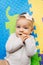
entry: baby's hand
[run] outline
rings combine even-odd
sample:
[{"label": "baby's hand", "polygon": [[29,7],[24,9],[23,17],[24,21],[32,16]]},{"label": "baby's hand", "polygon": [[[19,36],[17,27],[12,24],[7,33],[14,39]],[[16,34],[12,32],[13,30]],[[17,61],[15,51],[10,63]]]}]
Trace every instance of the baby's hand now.
[{"label": "baby's hand", "polygon": [[29,35],[23,34],[23,33],[20,35],[19,36],[22,40],[24,43],[26,39],[29,38]]}]

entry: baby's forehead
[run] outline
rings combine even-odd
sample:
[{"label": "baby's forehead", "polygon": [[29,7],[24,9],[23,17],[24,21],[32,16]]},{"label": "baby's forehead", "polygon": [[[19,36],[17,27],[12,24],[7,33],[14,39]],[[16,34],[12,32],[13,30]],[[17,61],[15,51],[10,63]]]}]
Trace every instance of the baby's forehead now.
[{"label": "baby's forehead", "polygon": [[17,23],[20,23],[25,22],[29,24],[33,22],[32,21],[28,19],[27,19],[23,16],[19,18],[18,17]]},{"label": "baby's forehead", "polygon": [[21,26],[26,27],[24,26],[28,27],[32,25],[31,23],[32,22],[27,20],[25,21],[19,21],[21,20],[17,21],[17,24],[15,25],[19,26],[17,25]]}]

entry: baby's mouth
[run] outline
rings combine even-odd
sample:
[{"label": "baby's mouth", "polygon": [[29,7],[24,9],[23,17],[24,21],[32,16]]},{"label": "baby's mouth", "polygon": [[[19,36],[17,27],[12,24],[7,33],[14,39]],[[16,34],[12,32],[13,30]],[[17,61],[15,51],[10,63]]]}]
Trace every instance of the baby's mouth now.
[{"label": "baby's mouth", "polygon": [[23,34],[18,34],[21,35]]}]

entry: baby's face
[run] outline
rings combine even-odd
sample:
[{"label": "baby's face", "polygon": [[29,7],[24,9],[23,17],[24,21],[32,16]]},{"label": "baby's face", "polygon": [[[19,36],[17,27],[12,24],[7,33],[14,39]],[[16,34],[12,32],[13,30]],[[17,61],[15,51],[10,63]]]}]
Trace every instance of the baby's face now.
[{"label": "baby's face", "polygon": [[21,18],[17,21],[16,26],[16,34],[17,36],[20,35],[24,34],[29,35],[32,31],[31,30],[31,26],[29,26],[29,22],[31,21],[29,21],[25,18]]}]

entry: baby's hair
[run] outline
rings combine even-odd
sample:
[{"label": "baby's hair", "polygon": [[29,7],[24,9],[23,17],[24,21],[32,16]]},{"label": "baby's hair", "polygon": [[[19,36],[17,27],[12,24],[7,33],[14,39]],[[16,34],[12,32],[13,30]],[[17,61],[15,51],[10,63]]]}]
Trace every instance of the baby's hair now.
[{"label": "baby's hair", "polygon": [[26,12],[22,13],[20,15],[26,14]]}]

